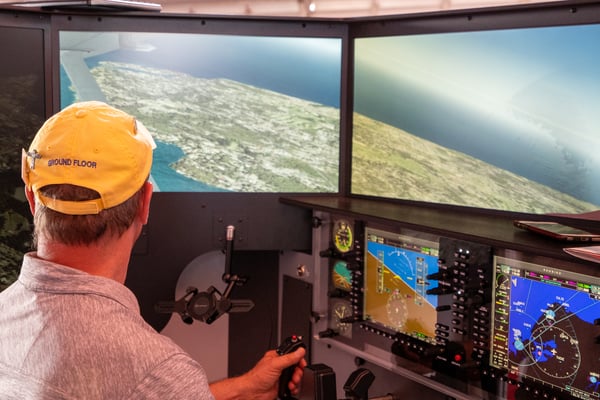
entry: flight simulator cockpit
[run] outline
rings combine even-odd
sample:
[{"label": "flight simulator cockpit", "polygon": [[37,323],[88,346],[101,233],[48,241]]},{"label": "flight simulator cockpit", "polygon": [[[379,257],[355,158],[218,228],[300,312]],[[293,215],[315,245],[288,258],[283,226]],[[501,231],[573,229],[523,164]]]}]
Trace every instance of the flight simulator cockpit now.
[{"label": "flight simulator cockpit", "polygon": [[[205,365],[210,380],[244,373],[266,350],[277,348],[281,354],[303,345],[307,350],[307,367],[299,400],[374,399],[600,399],[600,266],[594,239],[560,240],[515,227],[515,220],[554,221],[599,234],[600,160],[597,156],[600,100],[600,2],[568,1],[367,18],[298,19],[188,15],[96,6],[75,7],[50,1],[41,6],[5,5],[0,10],[0,148],[7,163],[0,162],[0,202],[7,211],[0,215],[0,291],[15,279],[22,255],[30,243],[30,219],[18,172],[20,152],[46,118],[77,100],[101,100],[136,116],[153,133],[157,146],[150,178],[155,188],[150,219],[134,249],[126,285],[138,296],[143,319]],[[566,249],[588,248],[593,256],[579,259]],[[291,398],[283,389],[278,397]]]}]

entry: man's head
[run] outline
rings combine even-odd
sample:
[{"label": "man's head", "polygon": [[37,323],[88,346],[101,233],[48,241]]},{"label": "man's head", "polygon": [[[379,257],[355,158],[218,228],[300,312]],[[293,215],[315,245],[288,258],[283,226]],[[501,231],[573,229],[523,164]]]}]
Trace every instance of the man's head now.
[{"label": "man's head", "polygon": [[36,235],[43,234],[66,244],[90,244],[106,233],[120,235],[131,224],[139,203],[139,194],[150,173],[154,143],[149,133],[134,117],[100,102],[83,102],[69,106],[49,119],[38,132],[27,151],[23,150],[22,165],[22,175],[28,194],[35,197],[35,215]]}]

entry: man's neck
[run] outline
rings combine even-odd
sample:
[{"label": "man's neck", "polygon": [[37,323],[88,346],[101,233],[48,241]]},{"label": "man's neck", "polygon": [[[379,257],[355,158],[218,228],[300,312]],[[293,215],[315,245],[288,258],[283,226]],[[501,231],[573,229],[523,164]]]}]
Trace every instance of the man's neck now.
[{"label": "man's neck", "polygon": [[86,272],[90,274],[105,277],[124,283],[127,272],[131,249],[131,243],[130,232],[127,232],[119,238],[102,239],[98,243],[88,246],[77,245],[77,246],[63,244],[49,241],[42,238],[38,239],[37,253],[37,257],[49,261],[53,262]]}]

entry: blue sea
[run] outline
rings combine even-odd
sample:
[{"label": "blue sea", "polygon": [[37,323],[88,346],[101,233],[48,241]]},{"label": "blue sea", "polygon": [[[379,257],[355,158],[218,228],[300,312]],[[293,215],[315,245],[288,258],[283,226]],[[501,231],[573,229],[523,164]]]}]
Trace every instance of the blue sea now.
[{"label": "blue sea", "polygon": [[184,156],[183,151],[177,146],[160,141],[156,141],[157,148],[153,151],[153,165],[151,173],[152,178],[156,184],[155,190],[160,191],[187,192],[223,192],[227,190],[215,187],[187,177],[178,173],[169,166]]}]

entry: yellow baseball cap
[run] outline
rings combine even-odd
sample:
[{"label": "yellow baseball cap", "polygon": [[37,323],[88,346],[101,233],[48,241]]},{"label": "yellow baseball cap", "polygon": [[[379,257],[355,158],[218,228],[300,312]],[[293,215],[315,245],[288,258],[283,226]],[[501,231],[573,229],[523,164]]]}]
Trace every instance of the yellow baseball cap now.
[{"label": "yellow baseball cap", "polygon": [[[48,119],[37,133],[28,150],[23,150],[22,159],[22,177],[27,187],[32,190],[40,203],[47,207],[64,214],[77,215],[96,214],[105,209],[120,205],[140,189],[149,176],[152,162],[152,151],[156,146],[150,134],[144,126],[133,117],[102,102],[91,101],[73,104]],[[40,193],[40,189],[51,184],[70,184],[95,190],[100,194],[100,198],[86,201],[69,201],[47,197]]]}]

